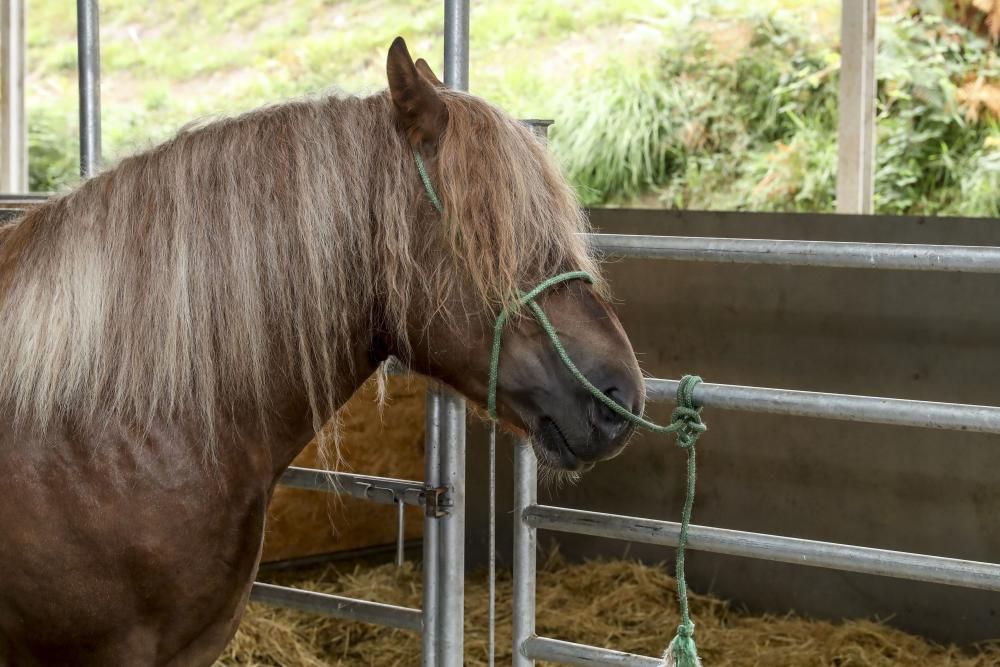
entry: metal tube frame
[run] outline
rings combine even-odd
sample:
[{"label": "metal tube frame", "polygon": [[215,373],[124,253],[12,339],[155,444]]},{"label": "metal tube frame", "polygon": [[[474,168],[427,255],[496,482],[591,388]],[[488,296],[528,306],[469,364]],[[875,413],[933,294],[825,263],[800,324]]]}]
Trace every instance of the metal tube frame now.
[{"label": "metal tube frame", "polygon": [[[934,429],[1000,434],[1000,407],[863,396],[853,395],[708,383],[702,383],[694,390],[694,400],[700,406],[868,423],[874,423]],[[647,398],[651,400],[673,400],[678,386],[678,380],[646,379]]]},{"label": "metal tube frame", "polygon": [[8,193],[22,193],[28,191],[28,166],[27,131],[25,114],[25,0],[0,0],[0,191]]},{"label": "metal tube frame", "polygon": [[[435,447],[427,449],[427,484],[434,486],[443,486],[449,488],[451,505],[448,515],[434,521],[432,526],[425,522],[424,573],[424,606],[425,620],[422,664],[426,667],[460,667],[464,662],[465,488],[465,401],[441,384],[428,390],[427,443]],[[444,82],[449,88],[468,90],[469,56],[469,0],[444,0]],[[438,466],[432,471],[432,455]]]},{"label": "metal tube frame", "polygon": [[100,53],[99,30],[99,7],[98,0],[77,0],[77,23],[79,91],[80,153],[80,172],[82,177],[92,177],[98,172],[101,159]]},{"label": "metal tube frame", "polygon": [[249,599],[256,602],[349,620],[371,623],[412,631],[420,631],[422,624],[422,610],[293,588],[258,582],[254,582]]},{"label": "metal tube frame", "polygon": [[432,488],[421,482],[316,469],[291,466],[287,469],[280,479],[282,485],[294,488],[336,493],[345,493],[357,498],[383,504],[401,504],[423,507],[433,514],[439,509],[439,499],[444,495],[445,489]]},{"label": "metal tube frame", "polygon": [[537,504],[537,461],[529,441],[520,441],[516,447],[514,465],[514,505],[515,527],[513,536],[512,623],[512,636],[513,642],[512,667],[528,667],[534,663],[522,649],[527,641],[535,636],[535,614],[537,535],[536,529],[521,518],[527,510]]},{"label": "metal tube frame", "polygon": [[[689,532],[688,547],[694,550],[859,573],[1000,592],[1000,564],[903,552],[702,526],[692,525]],[[534,528],[663,546],[677,547],[680,523],[535,504],[524,509],[520,515],[527,525]]]},{"label": "metal tube frame", "polygon": [[669,236],[606,234],[585,234],[592,248],[602,254],[621,257],[666,259],[684,261],[777,265],[980,273],[1000,273],[1000,247],[950,245],[878,243]]}]

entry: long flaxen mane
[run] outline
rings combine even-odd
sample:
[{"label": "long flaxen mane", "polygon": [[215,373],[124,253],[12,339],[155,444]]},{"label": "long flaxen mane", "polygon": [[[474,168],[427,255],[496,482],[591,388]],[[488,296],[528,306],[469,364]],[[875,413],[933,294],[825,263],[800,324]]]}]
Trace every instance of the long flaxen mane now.
[{"label": "long flaxen mane", "polygon": [[[63,416],[111,416],[145,421],[181,414],[196,414],[210,432],[219,409],[244,405],[265,414],[275,371],[301,382],[309,394],[317,427],[334,412],[336,376],[351,360],[345,350],[378,327],[398,337],[400,349],[406,350],[407,318],[441,316],[460,323],[474,300],[494,311],[519,289],[563,269],[595,270],[579,234],[586,226],[576,200],[543,148],[524,126],[478,98],[441,90],[450,117],[433,173],[446,213],[427,230],[412,225],[427,202],[388,93],[363,98],[335,96],[299,100],[192,127],[154,149],[128,158],[73,191],[33,209],[0,237],[0,402],[15,418],[44,426]],[[416,299],[433,305],[429,313],[413,313]]]}]

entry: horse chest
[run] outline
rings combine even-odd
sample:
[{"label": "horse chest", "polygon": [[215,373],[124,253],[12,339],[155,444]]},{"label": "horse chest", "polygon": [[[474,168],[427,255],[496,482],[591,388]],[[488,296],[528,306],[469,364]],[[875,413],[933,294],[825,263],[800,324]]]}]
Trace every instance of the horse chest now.
[{"label": "horse chest", "polygon": [[0,615],[0,665],[6,652],[13,665],[51,664],[45,656],[59,655],[59,664],[125,664],[120,657],[138,665],[199,664],[220,651],[234,629],[256,570],[271,479],[269,460],[242,452],[206,466],[201,443],[184,443],[183,431],[167,427],[154,428],[140,442],[127,429],[103,428],[100,437],[82,437],[80,425],[41,437],[4,429],[0,438],[0,478],[5,480],[7,500],[0,509]]}]

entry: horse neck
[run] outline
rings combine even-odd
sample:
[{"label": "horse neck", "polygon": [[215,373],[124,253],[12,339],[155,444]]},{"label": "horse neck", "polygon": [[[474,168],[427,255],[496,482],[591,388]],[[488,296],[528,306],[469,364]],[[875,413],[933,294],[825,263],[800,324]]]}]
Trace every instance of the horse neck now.
[{"label": "horse neck", "polygon": [[[316,435],[317,428],[321,426],[314,417],[314,409],[302,378],[287,378],[287,369],[274,368],[269,370],[271,377],[285,379],[275,381],[270,395],[266,399],[270,407],[262,417],[259,411],[248,409],[227,414],[222,420],[229,437],[222,436],[222,447],[232,445],[237,453],[248,446],[262,448],[269,454],[274,476],[279,476]],[[336,380],[333,397],[320,397],[339,409],[375,371],[378,365],[364,345],[346,352]],[[323,414],[320,421],[325,422],[335,416]],[[353,357],[348,365],[347,353]],[[238,442],[227,443],[228,438]]]}]

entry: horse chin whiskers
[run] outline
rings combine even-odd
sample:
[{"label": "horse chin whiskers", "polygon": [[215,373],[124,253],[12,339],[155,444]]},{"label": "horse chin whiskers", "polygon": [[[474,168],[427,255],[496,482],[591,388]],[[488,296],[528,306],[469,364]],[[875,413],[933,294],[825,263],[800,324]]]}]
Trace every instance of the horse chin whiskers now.
[{"label": "horse chin whiskers", "polygon": [[558,457],[543,445],[539,444],[540,440],[532,433],[530,438],[537,461],[537,479],[539,487],[551,492],[557,491],[569,485],[575,485],[582,479],[583,471],[570,471],[560,466]]},{"label": "horse chin whiskers", "polygon": [[558,491],[568,486],[575,485],[581,481],[583,473],[575,471],[570,471],[553,466],[546,462],[539,460],[538,473],[538,486],[546,491],[550,493]]}]

